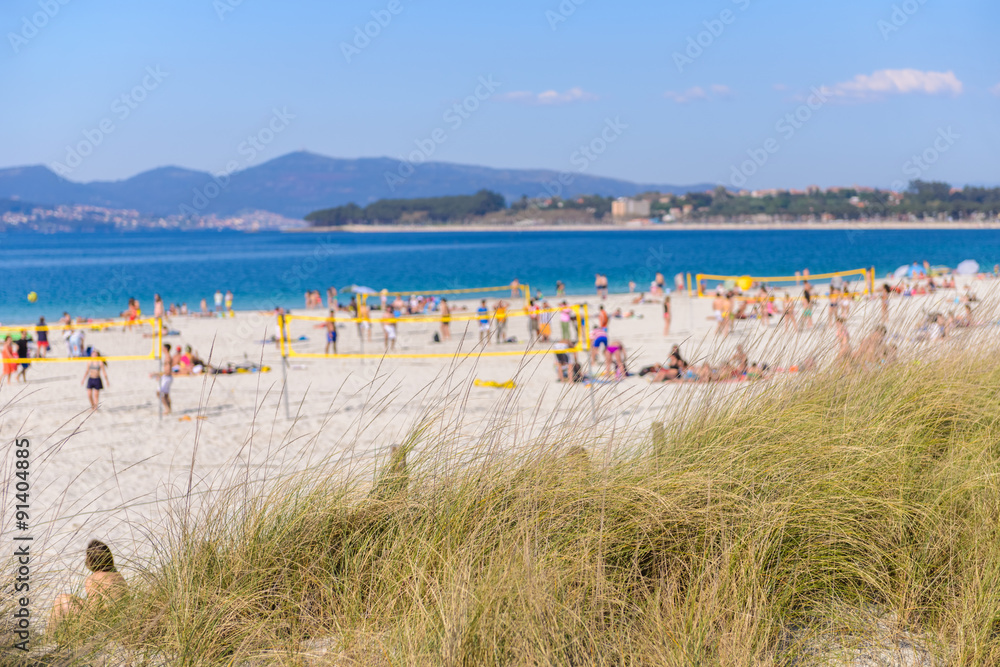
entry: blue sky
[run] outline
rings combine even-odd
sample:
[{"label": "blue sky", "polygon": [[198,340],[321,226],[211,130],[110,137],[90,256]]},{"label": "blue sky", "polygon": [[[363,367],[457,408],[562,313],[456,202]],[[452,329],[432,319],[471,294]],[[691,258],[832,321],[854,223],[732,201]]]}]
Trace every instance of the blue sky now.
[{"label": "blue sky", "polygon": [[[119,179],[165,164],[218,172],[234,161],[254,165],[300,148],[335,157],[385,156],[407,160],[420,143],[433,160],[503,167],[580,170],[571,157],[584,145],[603,149],[585,161],[587,173],[653,183],[717,182],[732,186],[744,176],[746,188],[893,184],[919,177],[956,183],[1000,183],[1000,51],[995,42],[1000,6],[995,0],[845,0],[821,2],[745,0],[618,2],[603,0],[488,0],[472,3],[395,0],[269,2],[265,0],[171,0],[128,2],[104,0],[6,0],[1,15],[0,70],[7,104],[0,105],[0,166],[69,164],[67,148],[90,143],[89,154],[65,174],[72,180]],[[289,120],[251,158],[239,146],[271,124],[276,109]],[[610,119],[623,128],[612,143],[597,141]],[[375,37],[354,41],[365,27]]]}]

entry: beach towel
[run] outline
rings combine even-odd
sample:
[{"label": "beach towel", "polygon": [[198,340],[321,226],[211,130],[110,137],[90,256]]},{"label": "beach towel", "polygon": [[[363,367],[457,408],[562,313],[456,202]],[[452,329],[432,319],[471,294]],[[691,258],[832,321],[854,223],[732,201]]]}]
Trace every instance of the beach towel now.
[{"label": "beach towel", "polygon": [[512,379],[502,383],[500,382],[477,379],[474,380],[474,385],[480,387],[488,387],[508,389],[514,389],[516,386]]}]

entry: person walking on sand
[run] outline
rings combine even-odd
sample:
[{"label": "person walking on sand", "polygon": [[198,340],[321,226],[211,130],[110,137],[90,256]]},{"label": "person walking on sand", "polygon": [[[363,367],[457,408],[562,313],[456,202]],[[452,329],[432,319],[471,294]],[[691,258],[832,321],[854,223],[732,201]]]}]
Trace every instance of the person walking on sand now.
[{"label": "person walking on sand", "polygon": [[163,404],[165,410],[165,414],[169,415],[172,411],[170,392],[173,380],[173,371],[171,359],[171,346],[168,342],[163,345],[162,359],[163,371],[157,374],[158,380],[158,384],[157,395]]},{"label": "person walking on sand", "polygon": [[214,295],[214,303],[216,315],[222,317],[223,299],[223,293],[217,289]]},{"label": "person walking on sand", "polygon": [[36,327],[36,334],[37,338],[36,353],[39,358],[45,358],[49,349],[48,334],[48,328],[46,324],[44,316],[40,316],[39,321]]},{"label": "person walking on sand", "polygon": [[68,619],[76,612],[82,611],[86,608],[112,603],[121,598],[128,590],[126,581],[116,569],[111,549],[104,543],[96,539],[90,541],[86,548],[85,565],[93,573],[85,579],[84,586],[87,597],[83,598],[63,593],[57,597],[50,613],[48,629],[53,629],[61,622]]},{"label": "person walking on sand", "polygon": [[440,307],[441,321],[440,329],[442,341],[447,341],[451,339],[450,331],[451,311],[447,299],[442,298]]},{"label": "person walking on sand", "polygon": [[385,344],[385,348],[386,352],[394,351],[397,337],[396,320],[393,310],[385,310],[383,318],[383,324]]},{"label": "person walking on sand", "polygon": [[337,336],[335,315],[335,311],[331,309],[329,312],[329,316],[325,323],[326,334],[326,345],[324,354],[330,355],[331,345],[334,353],[332,354],[337,355]]},{"label": "person walking on sand", "polygon": [[[88,398],[90,402],[92,411],[97,411],[99,403],[99,394],[102,389],[110,386],[107,371],[107,363],[99,359],[100,353],[96,348],[91,351],[91,358],[87,365],[85,373],[81,384],[85,384]],[[102,374],[104,381],[102,384]]]},{"label": "person walking on sand", "polygon": [[20,336],[16,344],[17,356],[20,369],[17,373],[17,378],[26,384],[26,372],[30,364],[29,340],[31,340],[26,330],[22,329],[20,332]]},{"label": "person walking on sand", "polygon": [[664,313],[663,315],[664,319],[664,336],[668,336],[670,328],[671,320],[671,313],[670,311],[671,299],[668,294],[664,299],[663,305]]},{"label": "person walking on sand", "polygon": [[481,344],[488,345],[490,334],[490,324],[489,311],[485,298],[477,310],[479,317],[479,341]]},{"label": "person walking on sand", "polygon": [[226,290],[224,297],[224,301],[225,307],[224,316],[234,317],[234,314],[232,310],[234,298],[234,296],[231,290]]}]

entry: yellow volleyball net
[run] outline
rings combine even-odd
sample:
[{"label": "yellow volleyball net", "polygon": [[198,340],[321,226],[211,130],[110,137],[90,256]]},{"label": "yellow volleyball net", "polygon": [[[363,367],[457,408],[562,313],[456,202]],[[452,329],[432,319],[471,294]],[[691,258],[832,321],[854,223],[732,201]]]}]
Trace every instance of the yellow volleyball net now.
[{"label": "yellow volleyball net", "polygon": [[100,355],[95,359],[103,361],[124,361],[155,360],[160,358],[164,333],[161,319],[149,318],[132,320],[117,320],[81,323],[20,326],[0,326],[0,344],[5,344],[7,336],[11,338],[12,346],[16,353],[19,341],[23,338],[28,341],[29,357],[4,358],[7,363],[78,363],[91,357],[89,351],[98,350]]},{"label": "yellow volleyball net", "polygon": [[404,299],[411,297],[439,297],[474,298],[485,297],[523,301],[523,308],[529,308],[531,299],[530,284],[512,283],[507,285],[486,287],[451,289],[395,291],[384,289],[356,295],[358,300],[380,300],[384,297],[388,300],[393,300],[397,297]]},{"label": "yellow volleyball net", "polygon": [[[584,352],[589,349],[589,319],[586,304],[553,308],[539,308],[498,311],[492,308],[483,313],[473,310],[453,310],[449,316],[443,316],[438,312],[396,315],[391,309],[370,312],[369,317],[296,315],[288,314],[277,317],[282,356],[289,358],[340,358],[344,359],[389,358],[421,359],[483,357],[520,357],[543,354]],[[330,335],[331,325],[336,333],[335,337]]]},{"label": "yellow volleyball net", "polygon": [[[746,293],[760,286],[766,285],[769,289],[787,291],[794,296],[800,293],[807,279],[815,289],[818,282],[840,283],[842,292],[852,295],[863,295],[871,292],[874,269],[861,268],[857,269],[817,274],[790,276],[723,275],[699,273],[695,277],[695,284],[698,298],[714,297],[719,287],[725,290],[734,290]],[[823,296],[817,292],[816,296]]]}]

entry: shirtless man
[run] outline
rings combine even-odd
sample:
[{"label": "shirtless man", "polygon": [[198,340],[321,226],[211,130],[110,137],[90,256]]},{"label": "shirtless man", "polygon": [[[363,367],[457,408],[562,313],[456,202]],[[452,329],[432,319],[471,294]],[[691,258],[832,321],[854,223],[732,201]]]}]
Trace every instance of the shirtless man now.
[{"label": "shirtless man", "polygon": [[785,328],[795,330],[797,329],[797,325],[795,313],[795,300],[785,291],[783,298],[783,309],[781,318],[785,324]]},{"label": "shirtless man", "polygon": [[730,310],[728,299],[718,292],[712,303],[713,315],[712,317],[717,323],[716,335],[720,335],[724,333],[728,319],[723,315]]}]

